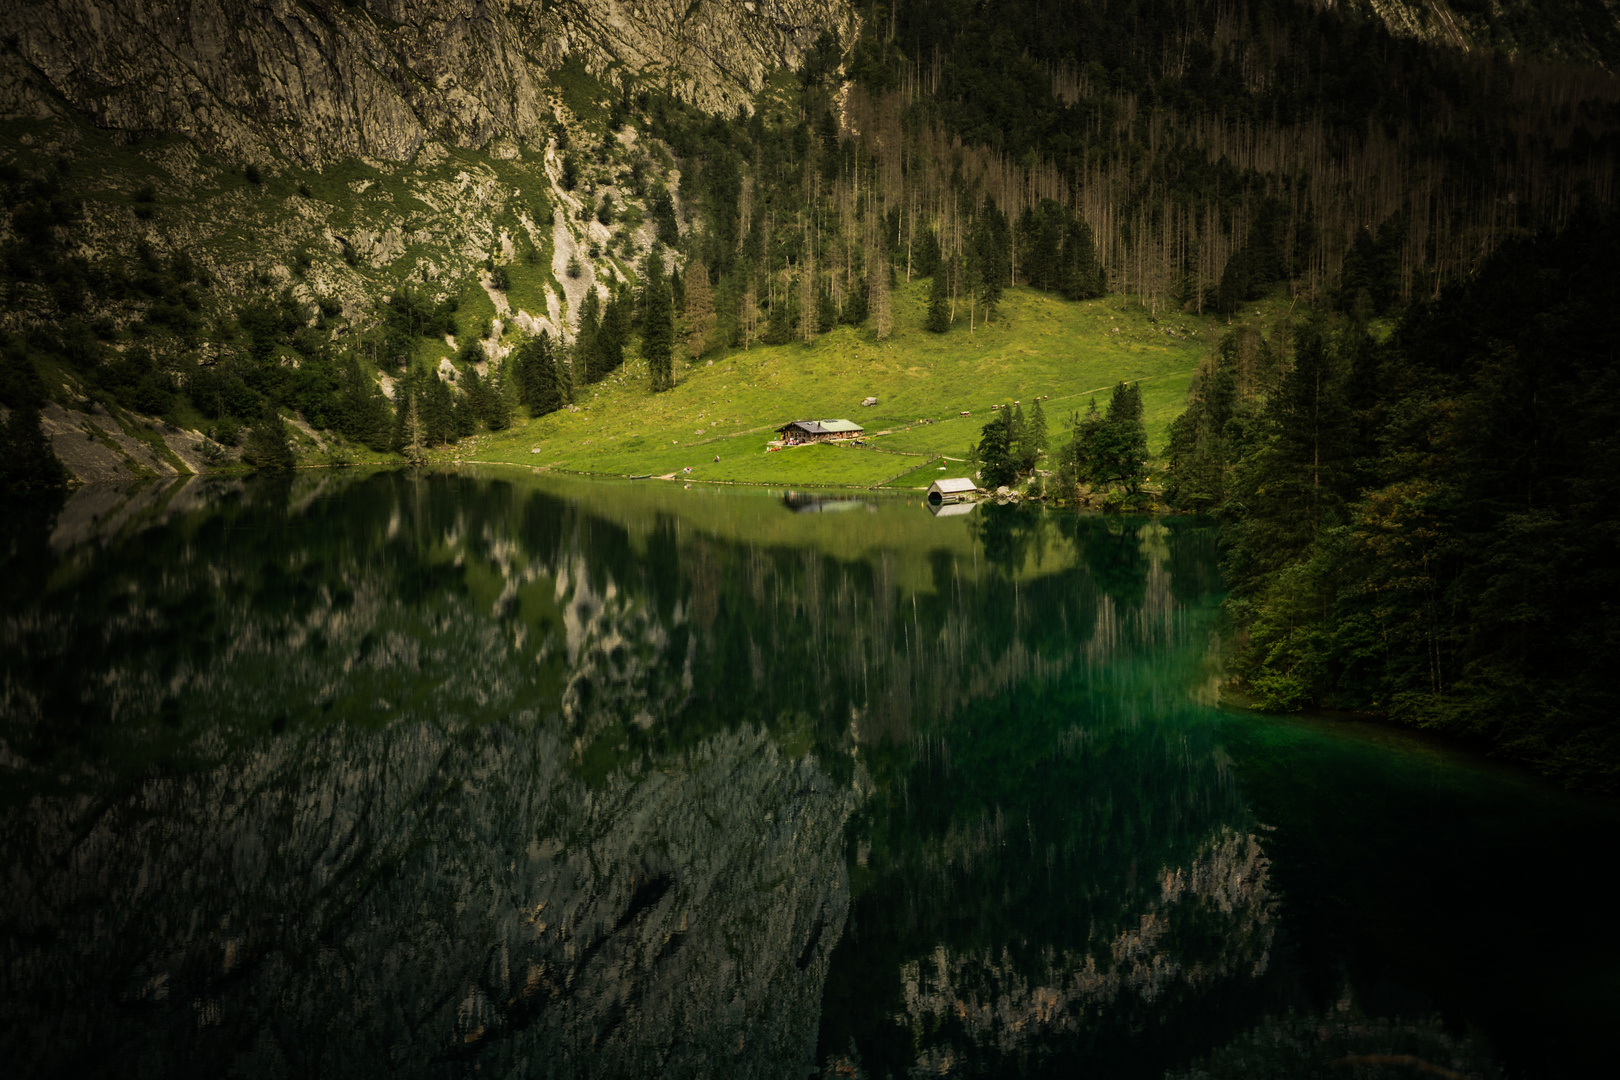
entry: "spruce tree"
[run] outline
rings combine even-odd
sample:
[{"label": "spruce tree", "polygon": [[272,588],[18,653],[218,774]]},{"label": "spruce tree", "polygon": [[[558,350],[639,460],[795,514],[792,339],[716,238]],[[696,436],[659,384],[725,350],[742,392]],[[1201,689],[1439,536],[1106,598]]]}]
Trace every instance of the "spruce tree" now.
[{"label": "spruce tree", "polygon": [[512,361],[517,374],[516,380],[521,388],[520,401],[529,408],[530,416],[539,417],[558,410],[565,404],[566,396],[559,382],[559,367],[554,356],[548,331],[525,342],[517,349]]},{"label": "spruce tree", "polygon": [[41,429],[37,403],[30,402],[13,407],[9,417],[0,429],[0,492],[17,493],[34,493],[60,488],[67,484],[67,473]]},{"label": "spruce tree", "polygon": [[869,313],[866,282],[864,277],[856,280],[854,287],[846,297],[841,314],[841,321],[847,325],[858,326],[866,321]]},{"label": "spruce tree", "polygon": [[[479,420],[478,411],[470,395],[465,392],[455,396],[452,412],[453,416],[453,428],[456,438],[465,438],[476,433]],[[473,377],[476,378],[476,372],[472,372]]]},{"label": "spruce tree", "polygon": [[660,250],[655,247],[648,255],[643,268],[643,284],[646,306],[642,337],[642,351],[647,360],[651,387],[654,392],[666,391],[673,388],[673,358],[675,334],[673,304]]},{"label": "spruce tree", "polygon": [[981,487],[993,489],[1014,484],[1017,479],[1016,463],[1013,458],[1011,408],[1009,404],[996,411],[996,415],[981,428],[981,439],[977,448],[977,456],[980,463]]},{"label": "spruce tree", "polygon": [[588,288],[581,304],[573,348],[576,380],[588,385],[598,382],[605,374],[598,344],[601,328],[602,303],[598,290],[593,286]]},{"label": "spruce tree", "polygon": [[1017,474],[1023,475],[1034,467],[1034,454],[1028,443],[1029,433],[1027,421],[1020,403],[1013,405],[1009,427],[1009,436],[1013,466]]},{"label": "spruce tree", "polygon": [[933,227],[926,227],[919,231],[913,245],[911,270],[915,276],[932,276],[938,273],[942,265],[942,256],[938,237]]},{"label": "spruce tree", "polygon": [[602,378],[618,369],[623,363],[625,347],[629,339],[633,314],[633,298],[626,288],[618,288],[611,296],[603,312],[602,324],[596,340],[596,350]]},{"label": "spruce tree", "polygon": [[1060,269],[1057,287],[1068,298],[1074,300],[1090,299],[1103,295],[1104,287],[1102,267],[1098,258],[1094,234],[1084,219],[1076,215],[1070,222],[1065,230],[1060,258]]},{"label": "spruce tree", "polygon": [[509,357],[501,361],[491,363],[487,390],[485,422],[491,431],[501,431],[510,427],[512,419],[512,399],[515,395],[512,391],[512,365]]},{"label": "spruce tree", "polygon": [[1259,422],[1261,433],[1255,446],[1234,468],[1228,504],[1239,507],[1224,531],[1229,553],[1223,566],[1235,589],[1248,590],[1267,574],[1304,554],[1324,529],[1343,523],[1347,499],[1354,494],[1355,471],[1351,468],[1355,433],[1354,419],[1346,397],[1341,359],[1331,350],[1322,325],[1314,321],[1301,328],[1296,339],[1295,364],[1266,403]]},{"label": "spruce tree", "polygon": [[464,400],[477,422],[485,422],[488,410],[488,383],[478,375],[477,369],[468,369],[461,379]]},{"label": "spruce tree", "polygon": [[1139,385],[1122,382],[1116,385],[1109,403],[1097,460],[1099,478],[1121,483],[1134,495],[1146,474],[1147,447]]},{"label": "spruce tree", "polygon": [[431,444],[442,444],[455,441],[455,423],[453,395],[447,383],[434,372],[428,372],[426,379],[426,391],[423,404],[424,419],[428,439]]},{"label": "spruce tree", "polygon": [[1059,482],[1070,491],[1077,489],[1080,484],[1092,481],[1094,458],[1100,434],[1105,422],[1097,406],[1096,396],[1092,393],[1088,400],[1088,408],[1083,417],[1074,417],[1071,422],[1072,432],[1070,440],[1059,453]]},{"label": "spruce tree", "polygon": [[993,319],[996,308],[1011,277],[1011,253],[1010,232],[1005,217],[998,208],[993,197],[987,194],[982,209],[974,220],[972,243],[977,268],[979,295],[985,306],[984,322]]},{"label": "spruce tree", "polygon": [[839,312],[838,307],[830,291],[823,289],[817,297],[816,314],[817,330],[823,333],[828,332],[835,328],[839,321]]},{"label": "spruce tree", "polygon": [[1146,475],[1147,446],[1139,388],[1121,381],[1114,389],[1105,415],[1098,415],[1094,395],[1088,413],[1076,430],[1076,447],[1065,456],[1077,463],[1079,479],[1102,484],[1116,483],[1124,485],[1134,495]]},{"label": "spruce tree", "polygon": [[781,345],[793,339],[794,313],[794,306],[791,295],[783,295],[774,300],[767,315],[766,326],[762,339],[767,345]]}]

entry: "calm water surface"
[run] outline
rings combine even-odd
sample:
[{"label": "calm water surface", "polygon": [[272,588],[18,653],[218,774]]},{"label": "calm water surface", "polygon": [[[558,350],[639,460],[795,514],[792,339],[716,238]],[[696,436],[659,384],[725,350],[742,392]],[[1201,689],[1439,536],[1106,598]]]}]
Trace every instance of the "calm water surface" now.
[{"label": "calm water surface", "polygon": [[1213,707],[1221,663],[1211,633],[1220,592],[1213,531],[1201,521],[1083,517],[991,507],[941,517],[904,500],[565,482],[516,473],[337,475],[80,492],[57,513],[10,512],[0,524],[0,1055],[11,1075],[48,1076],[1312,1076],[1608,1074],[1620,979],[1612,870],[1618,813],[1427,742],[1368,725],[1255,718]]}]

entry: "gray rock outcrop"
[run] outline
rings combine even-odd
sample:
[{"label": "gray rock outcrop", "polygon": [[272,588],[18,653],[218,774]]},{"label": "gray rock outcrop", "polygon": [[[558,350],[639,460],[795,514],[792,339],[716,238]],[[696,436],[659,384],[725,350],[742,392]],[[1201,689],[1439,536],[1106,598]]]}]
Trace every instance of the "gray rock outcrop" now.
[{"label": "gray rock outcrop", "polygon": [[161,3],[156,0],[48,0],[7,6],[0,14],[0,36],[15,45],[0,51],[0,115],[39,118],[79,109],[101,126],[134,136],[163,131],[192,137],[207,148],[266,163],[283,153],[307,165],[351,158],[408,161],[429,141],[482,148],[501,135],[543,143],[554,109],[549,74],[571,56],[599,74],[618,64],[711,109],[732,109],[760,87],[769,69],[796,64],[824,30],[846,37],[855,26],[852,8],[840,0],[762,0],[740,4],[680,0],[566,0],[550,5],[522,0],[367,0],[361,3],[224,0]]}]

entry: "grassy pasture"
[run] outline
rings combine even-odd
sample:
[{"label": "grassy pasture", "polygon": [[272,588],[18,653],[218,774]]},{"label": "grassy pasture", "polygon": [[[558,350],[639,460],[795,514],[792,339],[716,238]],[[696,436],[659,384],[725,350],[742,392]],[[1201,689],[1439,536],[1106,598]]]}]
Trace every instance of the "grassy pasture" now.
[{"label": "grassy pasture", "polygon": [[[477,437],[443,453],[445,458],[517,464],[568,472],[623,476],[671,474],[695,480],[804,485],[925,485],[938,475],[936,458],[961,458],[998,402],[1021,400],[1027,412],[1034,396],[1043,395],[1053,446],[1064,438],[1069,414],[1083,411],[1092,392],[1105,406],[1109,389],[1120,380],[1141,381],[1150,445],[1157,451],[1167,440],[1168,425],[1181,410],[1193,371],[1224,327],[1189,316],[1152,318],[1144,309],[1114,297],[1077,304],[1021,287],[1010,290],[996,322],[969,331],[963,318],[948,334],[936,335],[921,329],[928,283],[921,280],[898,286],[894,294],[894,334],[880,344],[868,328],[840,328],[811,342],[748,349],[679,369],[676,388],[658,396],[648,392],[645,363],[633,357],[612,377],[580,391],[577,409],[519,422],[510,431]],[[766,444],[781,424],[805,418],[850,418],[867,429],[867,447],[814,446],[767,453]],[[879,398],[874,408],[859,405],[867,395]]]}]

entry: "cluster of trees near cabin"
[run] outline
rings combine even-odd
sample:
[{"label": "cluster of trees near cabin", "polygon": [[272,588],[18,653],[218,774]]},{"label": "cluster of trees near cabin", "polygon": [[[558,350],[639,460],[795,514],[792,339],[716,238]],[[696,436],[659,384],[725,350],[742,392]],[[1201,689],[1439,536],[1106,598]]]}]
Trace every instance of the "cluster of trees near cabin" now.
[{"label": "cluster of trees near cabin", "polygon": [[1033,402],[1030,414],[1026,417],[1021,402],[1005,404],[995,409],[994,416],[982,427],[980,441],[968,452],[968,461],[978,463],[979,486],[992,489],[1015,484],[1035,471],[1039,458],[1046,452],[1048,445],[1048,424],[1041,401],[1037,399]]},{"label": "cluster of trees near cabin", "polygon": [[1072,436],[1062,449],[1057,465],[1060,490],[1073,491],[1083,484],[1091,484],[1104,489],[1117,485],[1128,500],[1136,499],[1146,478],[1149,456],[1139,384],[1120,382],[1113,389],[1105,412],[1098,411],[1096,395],[1091,395],[1086,412],[1072,420]]},{"label": "cluster of trees near cabin", "polygon": [[1510,240],[1468,281],[1406,311],[1390,338],[1380,341],[1356,314],[1315,317],[1295,331],[1282,364],[1280,343],[1229,336],[1194,383],[1188,410],[1173,426],[1167,496],[1178,506],[1217,513],[1231,597],[1227,608],[1243,644],[1234,668],[1262,707],[1275,709],[1323,706],[1382,712],[1409,723],[1474,737],[1572,783],[1612,791],[1620,786],[1620,676],[1614,663],[1620,633],[1620,368],[1611,323],[1620,305],[1620,230],[1613,215],[1591,211],[1560,234]]},{"label": "cluster of trees near cabin", "polygon": [[[1106,411],[1099,411],[1095,394],[1090,396],[1086,412],[1070,417],[1070,436],[1058,452],[1055,462],[1056,490],[1064,499],[1085,484],[1121,489],[1126,502],[1138,497],[1146,477],[1149,454],[1139,385],[1121,381],[1112,389]],[[1027,419],[1020,403],[1001,406],[982,428],[980,440],[969,452],[969,460],[978,463],[980,485],[992,489],[1015,485],[1035,474],[1041,458],[1047,454],[1049,440],[1047,419],[1040,398],[1035,399]]]}]

